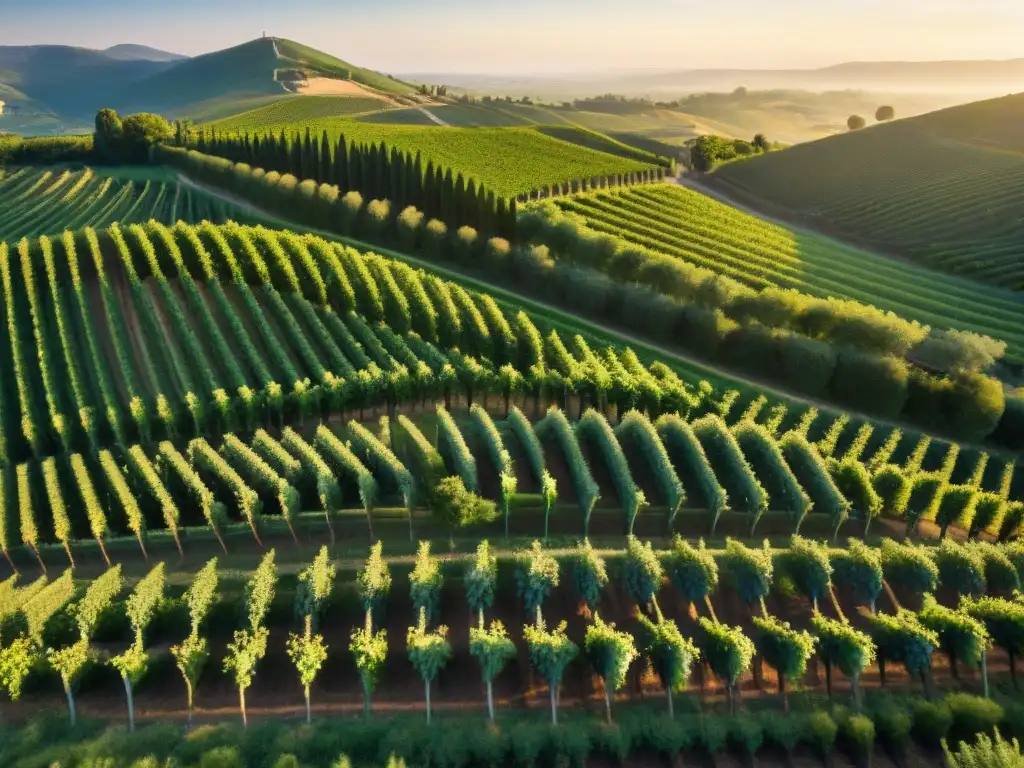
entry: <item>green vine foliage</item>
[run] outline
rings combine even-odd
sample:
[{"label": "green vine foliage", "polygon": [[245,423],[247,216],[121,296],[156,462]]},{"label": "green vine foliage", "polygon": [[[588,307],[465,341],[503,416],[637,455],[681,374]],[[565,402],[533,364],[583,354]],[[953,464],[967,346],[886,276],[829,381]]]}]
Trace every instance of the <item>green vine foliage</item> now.
[{"label": "green vine foliage", "polygon": [[782,550],[775,556],[774,562],[776,573],[785,576],[793,582],[799,592],[812,601],[813,605],[817,607],[819,600],[827,594],[831,584],[832,570],[828,548],[824,545],[798,535],[793,535],[789,547]]},{"label": "green vine foliage", "polygon": [[927,673],[931,668],[931,657],[939,642],[938,635],[923,625],[915,614],[906,610],[901,610],[895,615],[879,613],[865,615],[869,634],[874,641],[879,659],[901,662],[910,674],[915,676]]},{"label": "green vine foliage", "polygon": [[191,626],[191,634],[198,635],[205,618],[216,599],[218,581],[217,558],[214,557],[197,573],[185,595],[185,601],[189,610]]},{"label": "green vine foliage", "polygon": [[82,640],[89,641],[101,617],[112,607],[114,598],[120,593],[123,585],[123,579],[121,573],[121,566],[117,565],[94,580],[90,584],[81,600],[69,607],[68,613],[72,615],[78,627]]},{"label": "green vine foliage", "polygon": [[524,625],[524,635],[529,649],[531,664],[540,676],[553,688],[558,688],[566,668],[579,653],[579,649],[568,637],[566,633],[567,624],[563,621],[556,628],[549,632],[538,608],[536,623]]},{"label": "green vine foliage", "polygon": [[544,551],[539,541],[534,541],[530,549],[519,554],[516,575],[517,592],[524,605],[525,611],[532,616],[538,611],[553,589],[559,585],[559,565],[555,558]]},{"label": "green vine foliage", "polygon": [[734,539],[728,538],[726,544],[726,551],[722,560],[724,576],[728,584],[737,590],[742,600],[749,605],[755,604],[767,595],[771,587],[774,569],[772,553],[769,543],[766,539],[760,549],[749,548]]},{"label": "green vine foliage", "polygon": [[357,575],[357,584],[364,611],[371,611],[375,622],[381,623],[392,581],[388,566],[382,555],[382,542],[379,541],[371,547],[370,554],[363,568]]},{"label": "green vine foliage", "polygon": [[745,635],[739,627],[732,627],[714,622],[704,617],[700,617],[699,622],[704,635],[701,642],[701,656],[712,671],[730,690],[734,688],[740,676],[748,670],[755,652],[755,646],[752,640]]},{"label": "green vine foliage", "polygon": [[716,590],[719,582],[719,569],[714,557],[707,549],[703,539],[694,547],[676,533],[671,549],[663,557],[665,569],[670,580],[689,603],[699,603]]},{"label": "green vine foliage", "polygon": [[631,534],[627,540],[626,552],[622,567],[622,579],[627,592],[638,605],[646,608],[650,606],[661,586],[664,576],[662,566],[650,542],[644,544]]},{"label": "green vine foliage", "polygon": [[954,610],[939,604],[933,596],[929,594],[924,597],[924,605],[918,616],[920,624],[936,633],[939,642],[938,647],[949,657],[951,669],[955,670],[957,662],[962,662],[973,668],[978,668],[990,642],[988,633],[983,622],[960,610]]},{"label": "green vine foliage", "polygon": [[12,701],[16,701],[20,699],[24,681],[39,659],[39,650],[35,643],[29,638],[22,636],[15,639],[0,649],[0,683]]},{"label": "green vine foliage", "polygon": [[793,629],[788,622],[783,622],[774,617],[753,617],[755,633],[754,643],[758,653],[765,662],[776,671],[779,677],[781,693],[785,699],[785,680],[799,680],[806,671],[807,663],[814,651],[816,639],[808,632]]},{"label": "green vine foliage", "polygon": [[164,564],[160,563],[149,572],[137,585],[125,603],[125,611],[136,635],[135,644],[141,649],[143,645],[143,634],[163,601],[165,585],[165,569]]},{"label": "green vine foliage", "polygon": [[132,686],[136,685],[142,680],[148,667],[148,657],[143,647],[137,643],[133,643],[126,651],[117,656],[110,658],[109,662],[119,673],[122,677],[129,681]]},{"label": "green vine foliage", "polygon": [[961,544],[949,539],[944,539],[932,555],[939,574],[939,584],[961,595],[980,597],[986,593],[987,586],[984,559],[978,549],[969,544]]},{"label": "green vine foliage", "polygon": [[187,691],[189,714],[191,718],[194,702],[194,692],[209,657],[209,651],[206,639],[193,632],[181,644],[172,646],[171,652],[176,664],[184,679]]},{"label": "green vine foliage", "polygon": [[588,539],[584,540],[573,552],[571,560],[571,572],[574,591],[582,602],[592,611],[597,609],[604,590],[609,580],[605,561],[593,548]]},{"label": "green vine foliage", "polygon": [[478,626],[470,628],[470,652],[480,665],[483,678],[486,683],[491,683],[509,661],[516,656],[515,644],[508,635],[502,623],[494,619],[489,626],[485,626],[481,615]]},{"label": "green vine foliage", "polygon": [[322,546],[312,563],[299,573],[295,599],[295,612],[297,617],[311,617],[313,629],[317,627],[320,614],[330,596],[336,575],[336,569],[331,561],[327,546]]},{"label": "green vine foliage", "polygon": [[877,598],[883,587],[883,571],[881,554],[878,549],[867,546],[862,540],[850,538],[846,548],[833,552],[831,558],[834,582],[843,584],[852,591],[855,601],[868,604],[873,613]]},{"label": "green vine foliage", "polygon": [[388,650],[387,633],[384,628],[374,633],[373,626],[373,617],[371,612],[367,610],[363,626],[354,630],[351,636],[349,650],[353,655],[364,691],[367,717],[369,713],[370,697],[375,690],[386,659]]},{"label": "green vine foliage", "polygon": [[1016,566],[1010,556],[1011,549],[1007,547],[1001,547],[988,542],[978,541],[972,543],[972,547],[982,559],[984,565],[986,582],[990,591],[996,590],[1006,593],[1010,593],[1021,588],[1020,575]]},{"label": "green vine foliage", "polygon": [[488,541],[484,540],[479,543],[475,554],[463,577],[465,585],[467,600],[470,611],[474,613],[480,613],[490,609],[493,604],[495,597],[497,574],[497,558],[492,554]]},{"label": "green vine foliage", "polygon": [[328,647],[325,643],[322,635],[312,633],[309,616],[307,616],[306,631],[302,634],[290,633],[287,645],[287,653],[295,665],[299,675],[300,683],[307,692],[326,660]]},{"label": "green vine foliage", "polygon": [[264,627],[260,626],[252,630],[236,630],[233,642],[228,644],[227,651],[224,661],[224,671],[231,675],[236,687],[241,691],[248,689],[251,685],[254,678],[257,665],[265,655],[269,631]]},{"label": "green vine foliage", "polygon": [[890,539],[883,539],[881,546],[881,561],[885,579],[890,583],[902,584],[905,588],[918,592],[933,592],[937,586],[939,571],[926,548],[908,543],[898,543]]},{"label": "green vine foliage", "polygon": [[262,559],[259,565],[245,588],[245,603],[247,623],[250,630],[254,633],[262,626],[274,598],[277,578],[277,571],[275,563],[275,552],[272,548]]},{"label": "green vine foliage", "polygon": [[431,555],[429,541],[422,541],[419,545],[415,565],[410,577],[410,592],[413,605],[417,615],[424,613],[428,624],[437,620],[439,614],[441,590],[444,580],[439,561]]},{"label": "green vine foliage", "polygon": [[690,676],[693,665],[700,657],[700,653],[695,644],[689,639],[684,637],[674,621],[665,619],[662,615],[660,609],[656,607],[655,621],[638,614],[638,620],[641,626],[641,651],[650,661],[663,686],[669,693],[683,691]]},{"label": "green vine foliage", "polygon": [[976,600],[966,597],[961,600],[961,608],[971,617],[981,621],[995,644],[1003,649],[1009,654],[1011,661],[1011,672],[1014,668],[1013,659],[1024,652],[1024,602],[995,597],[984,597]]},{"label": "green vine foliage", "polygon": [[993,739],[986,734],[979,734],[975,744],[963,742],[954,753],[944,740],[942,745],[947,768],[1018,768],[1024,763],[1019,742],[1015,738],[1006,742],[996,730]]},{"label": "green vine foliage", "polygon": [[610,720],[610,696],[624,685],[629,667],[638,655],[633,638],[629,633],[616,630],[614,623],[605,623],[596,612],[592,622],[586,629],[584,645],[585,653],[591,665],[603,680],[604,684],[608,716]]}]

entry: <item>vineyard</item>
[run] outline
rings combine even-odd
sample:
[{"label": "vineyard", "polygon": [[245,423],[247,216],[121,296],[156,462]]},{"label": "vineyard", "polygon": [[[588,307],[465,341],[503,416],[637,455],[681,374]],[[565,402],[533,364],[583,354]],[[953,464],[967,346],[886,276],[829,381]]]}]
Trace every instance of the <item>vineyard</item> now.
[{"label": "vineyard", "polygon": [[308,131],[317,138],[325,131],[332,146],[342,134],[349,142],[371,144],[382,143],[403,152],[422,155],[424,165],[428,162],[474,179],[501,197],[514,197],[567,181],[655,170],[654,162],[627,158],[561,140],[532,128],[454,128],[364,123],[359,121],[329,118],[283,122],[274,115],[272,106],[203,126],[222,134],[279,135],[282,131],[289,136]]},{"label": "vineyard", "polygon": [[301,95],[279,99],[271,103],[217,122],[214,124],[231,131],[233,125],[281,125],[302,124],[308,121],[330,118],[338,118],[393,109],[391,103],[382,99],[367,97],[319,95]]},{"label": "vineyard", "polygon": [[937,327],[972,331],[1008,342],[1008,356],[1019,361],[1024,353],[1024,331],[1021,299],[1007,293],[927,271],[841,244],[837,241],[776,225],[684,188],[665,185],[557,199],[560,209],[583,216],[587,228],[724,275],[756,289],[776,286],[823,298],[840,297],[861,302],[913,321]]},{"label": "vineyard", "polygon": [[1014,105],[1003,99],[953,109],[888,125],[805,144],[747,162],[728,165],[713,175],[713,182],[753,202],[778,206],[814,226],[817,221],[871,246],[902,254],[928,267],[1018,291],[1024,289],[1022,230],[1015,203],[1022,193],[1021,178],[1024,159],[977,138],[987,130],[980,125],[999,123],[990,115],[972,119],[971,111],[989,104],[1002,112]]},{"label": "vineyard", "polygon": [[[536,721],[567,722],[586,735],[582,749],[602,751],[601,719],[633,733],[639,714],[665,730],[660,740],[638,731],[634,738],[667,756],[696,748],[718,753],[741,729],[748,737],[735,746],[753,754],[769,744],[790,752],[801,743],[831,753],[837,725],[824,741],[808,718],[811,711],[848,729],[847,717],[876,723],[881,744],[889,748],[883,724],[894,712],[914,723],[914,740],[931,749],[947,734],[965,739],[996,726],[1020,729],[1012,713],[1024,609],[1018,598],[1020,546],[946,543],[932,549],[886,541],[877,549],[852,539],[847,547],[830,548],[795,535],[784,547],[746,546],[732,539],[720,550],[675,539],[662,551],[631,537],[625,549],[597,549],[586,542],[569,549],[547,549],[538,542],[519,551],[496,549],[483,540],[472,554],[441,558],[422,544],[413,560],[391,558],[378,543],[366,558],[336,564],[324,547],[296,571],[285,570],[270,549],[250,571],[230,571],[214,558],[196,572],[181,572],[160,563],[130,574],[117,566],[84,585],[65,574],[26,582],[13,576],[0,586],[6,694],[29,705],[66,700],[72,722],[87,713],[147,720],[236,712],[243,724],[268,712],[305,711],[306,722],[322,722],[325,715],[363,710],[370,724],[385,710],[419,710],[422,722],[466,739],[465,756],[505,754],[521,765],[519,752],[493,736],[469,738],[471,720],[526,735]],[[389,750],[414,760],[421,736],[406,722],[407,738],[382,742],[368,735],[331,742],[334,755],[304,756],[304,764],[328,765],[343,749],[361,760],[383,759]],[[759,702],[773,700],[787,712],[787,730]],[[177,749],[177,736],[154,740],[146,750]],[[460,765],[448,746],[435,754],[439,765]],[[870,753],[876,737],[872,735],[851,746]],[[273,747],[263,744],[258,764],[274,759]]]},{"label": "vineyard", "polygon": [[252,218],[240,209],[180,183],[169,173],[157,171],[123,175],[112,169],[59,170],[23,168],[6,172],[0,170],[0,241],[14,242],[23,238],[91,227],[102,228],[117,221],[124,225],[155,220],[170,225],[180,220],[192,222],[210,221],[222,223],[229,219],[244,222]]}]

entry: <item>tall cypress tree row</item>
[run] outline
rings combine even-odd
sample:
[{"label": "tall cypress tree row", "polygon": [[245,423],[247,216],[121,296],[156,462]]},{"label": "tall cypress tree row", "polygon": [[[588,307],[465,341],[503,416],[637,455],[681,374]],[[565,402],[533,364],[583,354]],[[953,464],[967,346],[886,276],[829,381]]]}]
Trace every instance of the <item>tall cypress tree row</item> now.
[{"label": "tall cypress tree row", "polygon": [[369,147],[364,146],[361,153],[361,157],[362,187],[357,189],[362,192],[365,188],[364,196],[367,200],[372,199],[376,199],[376,170],[375,166],[377,157],[376,146],[371,144]]},{"label": "tall cypress tree row", "polygon": [[389,155],[386,145],[383,141],[378,148],[375,166],[376,182],[376,192],[375,199],[382,199],[390,197],[390,192]]},{"label": "tall cypress tree row", "polygon": [[282,127],[277,143],[276,150],[277,160],[272,169],[280,173],[284,173],[290,158],[289,151],[289,144],[285,130]]},{"label": "tall cypress tree row", "polygon": [[332,177],[333,165],[331,154],[331,146],[326,129],[322,134],[320,148],[320,168],[318,176],[318,180],[322,183],[333,183]]},{"label": "tall cypress tree row", "polygon": [[320,182],[320,168],[319,143],[311,138],[309,143],[306,148],[306,152],[305,163],[306,167],[304,172],[307,174],[299,179],[313,179]]},{"label": "tall cypress tree row", "polygon": [[286,172],[296,176],[301,176],[303,161],[303,154],[302,139],[300,134],[296,133],[295,138],[291,145],[289,161]]},{"label": "tall cypress tree row", "polygon": [[301,180],[312,178],[314,170],[311,135],[309,126],[307,126],[303,137],[301,153],[301,164],[299,170],[293,173]]},{"label": "tall cypress tree row", "polygon": [[435,172],[434,165],[432,160],[428,160],[425,174],[423,182],[423,191],[420,208],[423,210],[428,218],[436,218],[438,214],[437,205],[437,191],[435,185]]},{"label": "tall cypress tree row", "polygon": [[464,222],[480,231],[481,227],[479,216],[479,206],[477,196],[477,187],[474,179],[470,178],[467,183],[462,207]]},{"label": "tall cypress tree row", "polygon": [[402,157],[398,150],[392,146],[390,151],[388,173],[389,171],[389,198],[393,201],[395,209],[400,210],[406,206],[406,199],[403,182],[404,164]]},{"label": "tall cypress tree row", "polygon": [[349,145],[343,133],[339,138],[338,148],[336,149],[335,161],[337,169],[337,177],[336,182],[343,193],[352,189],[349,173],[350,166]]},{"label": "tall cypress tree row", "polygon": [[362,187],[362,166],[361,149],[360,145],[353,144],[349,147],[348,162],[348,171],[349,189],[359,191]]},{"label": "tall cypress tree row", "polygon": [[441,195],[441,217],[443,221],[447,223],[450,229],[454,229],[458,226],[455,222],[456,217],[455,192],[456,188],[452,171],[449,167],[442,178]]},{"label": "tall cypress tree row", "polygon": [[417,151],[414,163],[414,168],[412,178],[412,191],[411,196],[413,200],[413,204],[422,211],[424,204],[424,169],[422,163],[422,155],[420,151]]}]

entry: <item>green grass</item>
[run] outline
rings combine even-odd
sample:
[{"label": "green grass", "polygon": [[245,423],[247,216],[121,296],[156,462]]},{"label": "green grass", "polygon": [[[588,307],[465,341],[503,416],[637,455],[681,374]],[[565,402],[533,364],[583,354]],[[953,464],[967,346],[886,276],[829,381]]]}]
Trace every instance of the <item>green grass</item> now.
[{"label": "green grass", "polygon": [[560,207],[584,215],[591,229],[617,235],[659,251],[714,270],[755,287],[776,285],[823,297],[834,296],[857,300],[930,325],[974,331],[1007,341],[1009,358],[1024,359],[1024,299],[1004,291],[937,273],[843,244],[830,238],[774,224],[685,188],[662,184],[619,192],[558,199]]},{"label": "green grass", "polygon": [[491,128],[449,128],[436,126],[426,127],[360,122],[335,118],[328,118],[291,122],[270,122],[259,117],[241,116],[216,122],[209,126],[221,131],[253,132],[270,131],[304,132],[308,127],[315,136],[326,130],[333,142],[342,132],[349,141],[364,143],[386,142],[390,146],[415,153],[422,152],[425,163],[429,160],[482,182],[498,196],[514,196],[556,183],[577,179],[639,171],[651,168],[652,164],[599,151],[558,139],[529,127]]},{"label": "green grass", "polygon": [[401,95],[411,93],[414,89],[412,85],[378,72],[353,65],[310,47],[285,39],[277,39],[277,49],[281,60],[280,67],[294,65],[317,75],[345,79],[349,76],[354,81],[386,93]]},{"label": "green grass", "polygon": [[949,109],[916,118],[830,138],[723,167],[712,176],[723,188],[753,201],[778,206],[813,224],[824,224],[869,245],[896,252],[936,269],[1016,290],[1024,290],[1024,221],[1019,212],[1024,193],[1024,149],[1019,128],[1024,96],[1014,96]]},{"label": "green grass", "polygon": [[271,125],[299,123],[326,118],[334,118],[386,110],[390,108],[390,104],[382,99],[369,97],[322,95],[296,95],[281,98],[240,114],[233,115],[218,122],[218,128],[239,124],[250,125],[266,124]]},{"label": "green grass", "polygon": [[16,241],[23,237],[58,234],[67,229],[102,228],[115,221],[125,224],[147,221],[153,219],[169,224],[182,220],[193,222],[208,220],[222,222],[228,219],[247,222],[253,218],[239,208],[187,186],[179,184],[175,175],[163,169],[141,168],[123,168],[74,170],[57,168],[24,168],[19,170],[0,174],[0,241]]}]

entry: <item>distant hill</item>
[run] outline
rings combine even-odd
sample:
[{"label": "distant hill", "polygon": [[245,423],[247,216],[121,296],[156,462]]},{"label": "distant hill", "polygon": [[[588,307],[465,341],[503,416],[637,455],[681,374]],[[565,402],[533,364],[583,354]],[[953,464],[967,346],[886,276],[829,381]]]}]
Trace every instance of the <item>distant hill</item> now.
[{"label": "distant hill", "polygon": [[131,44],[120,44],[108,48],[102,51],[108,57],[119,60],[141,60],[171,62],[185,60],[189,57],[180,54],[164,51],[146,46]]},{"label": "distant hill", "polygon": [[236,113],[289,93],[288,87],[312,77],[348,80],[389,96],[413,92],[413,86],[374,71],[361,68],[293,41],[265,37],[224,50],[190,58],[140,45],[122,44],[103,51],[66,46],[0,46],[0,86],[16,89],[41,111],[58,117],[66,126],[90,122],[97,108],[112,107],[124,112],[146,110],[172,117],[199,112],[223,115]]},{"label": "distant hill", "polygon": [[756,206],[839,232],[860,242],[908,257],[935,268],[1024,292],[1024,135],[1020,128],[1024,115],[1024,93],[965,105],[815,141],[719,168],[709,179],[713,185]]}]

